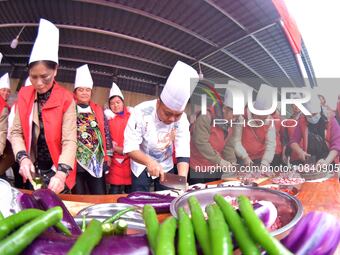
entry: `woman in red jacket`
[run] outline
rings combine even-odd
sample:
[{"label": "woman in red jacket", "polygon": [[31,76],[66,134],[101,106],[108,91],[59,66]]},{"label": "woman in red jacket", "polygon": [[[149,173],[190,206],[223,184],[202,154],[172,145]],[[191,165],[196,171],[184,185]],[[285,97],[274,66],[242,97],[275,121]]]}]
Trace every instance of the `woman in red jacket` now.
[{"label": "woman in red jacket", "polygon": [[125,106],[124,101],[124,97],[118,86],[114,82],[110,91],[109,102],[109,109],[105,110],[105,115],[109,121],[109,125],[113,146],[113,156],[109,172],[106,177],[106,182],[110,184],[110,189],[109,193],[113,194],[124,193],[122,192],[129,193],[131,186],[131,177],[130,160],[129,156],[123,153],[124,135],[124,131],[130,116],[130,108]]},{"label": "woman in red jacket", "polygon": [[42,19],[40,21],[38,35],[32,50],[28,68],[29,76],[32,86],[25,87],[20,90],[18,96],[15,115],[11,132],[11,141],[15,157],[20,166],[19,172],[23,177],[25,183],[27,179],[32,183],[34,175],[40,174],[48,188],[57,193],[62,192],[65,188],[65,183],[70,190],[74,185],[75,171],[72,171],[76,152],[76,119],[75,104],[71,93],[56,83],[55,78],[57,74],[58,62],[59,30],[49,21]]}]

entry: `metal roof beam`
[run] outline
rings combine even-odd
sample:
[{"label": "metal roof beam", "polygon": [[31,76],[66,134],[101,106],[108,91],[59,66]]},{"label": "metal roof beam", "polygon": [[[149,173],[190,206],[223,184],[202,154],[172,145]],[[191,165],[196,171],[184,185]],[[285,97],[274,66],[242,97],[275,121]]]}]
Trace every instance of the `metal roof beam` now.
[{"label": "metal roof beam", "polygon": [[171,21],[142,10],[130,7],[122,4],[105,1],[93,0],[76,0],[76,1],[95,4],[97,5],[101,5],[118,9],[122,10],[142,16],[156,21],[172,27],[183,32],[200,40],[214,47],[219,47],[217,44],[189,29],[176,23]]},{"label": "metal roof beam", "polygon": [[239,82],[244,83],[241,81],[237,78],[231,75],[230,74],[223,71],[209,64],[204,62],[200,62],[200,64],[205,66],[213,70],[226,76],[230,78]]},{"label": "metal roof beam", "polygon": [[213,55],[221,50],[230,46],[240,41],[241,41],[246,38],[250,37],[252,35],[267,29],[277,24],[277,22],[276,22],[274,23],[273,23],[257,30],[252,32],[252,33],[247,34],[237,39],[236,40],[229,43],[210,53],[202,58],[196,62],[195,63],[195,64]]},{"label": "metal roof beam", "polygon": [[242,65],[257,76],[265,82],[265,83],[274,87],[276,87],[272,85],[274,84],[272,84],[265,78],[256,71],[243,61],[239,58],[234,55],[228,51],[224,49],[223,49],[220,51],[232,58],[236,61]]},{"label": "metal roof beam", "polygon": [[[95,61],[91,61],[83,59],[69,58],[59,57],[59,60],[63,60],[73,62],[78,62],[88,64],[98,65],[103,66],[112,67],[114,68],[126,70],[134,72],[148,75],[160,78],[166,79],[168,77],[148,72],[127,67],[117,65],[113,65],[105,63]],[[30,55],[13,54],[9,55],[6,56],[11,57],[28,58],[29,56]]]},{"label": "metal roof beam", "polygon": [[[248,34],[248,30],[239,22],[235,19],[225,10],[221,8],[213,2],[210,0],[203,0],[207,3],[223,14],[225,16],[231,20],[239,27],[244,31]],[[272,54],[267,50],[265,50],[266,54],[272,59],[273,59],[276,64],[289,80],[291,82],[292,86],[296,86],[292,80],[284,69],[278,61],[274,60],[274,58]],[[254,35],[251,35],[252,39],[254,39],[258,45],[263,49],[265,49],[265,48],[261,42],[260,42],[255,38],[254,37]]]},{"label": "metal roof beam", "polygon": [[[75,30],[107,35],[119,38],[136,42],[142,44],[168,52],[191,60],[197,60],[193,57],[178,51],[149,41],[119,33],[100,29],[85,27],[73,25],[58,24],[54,24],[59,28],[63,28],[66,29]],[[30,27],[34,27],[39,25],[36,23],[6,23],[4,24],[0,24],[0,28],[17,27],[24,27],[22,26]]]},{"label": "metal roof beam", "polygon": [[[97,48],[91,47],[74,45],[70,44],[59,44],[60,47],[68,48],[85,50],[103,53],[113,55],[115,55],[136,60],[142,61],[147,63],[152,64],[166,68],[171,69],[172,69],[172,67],[161,63],[144,58],[135,56],[128,54],[122,53],[115,51],[111,51]],[[33,45],[33,43],[32,42],[28,42],[20,41],[19,45]],[[4,43],[0,43],[0,45],[6,45],[4,46],[10,45],[10,42],[2,42]]]},{"label": "metal roof beam", "polygon": [[[159,83],[152,81],[140,79],[132,77],[130,77],[122,75],[118,75],[117,78],[119,78],[127,80],[132,80],[134,81],[146,83],[154,85],[160,85]],[[107,73],[98,71],[91,71],[90,70],[91,74],[95,74],[97,75],[113,77],[115,75]],[[69,71],[76,71],[76,68],[72,68],[61,66],[59,66],[58,69]],[[28,67],[24,64],[18,64],[15,66],[22,67]],[[12,66],[9,64],[0,64],[0,66]]]}]

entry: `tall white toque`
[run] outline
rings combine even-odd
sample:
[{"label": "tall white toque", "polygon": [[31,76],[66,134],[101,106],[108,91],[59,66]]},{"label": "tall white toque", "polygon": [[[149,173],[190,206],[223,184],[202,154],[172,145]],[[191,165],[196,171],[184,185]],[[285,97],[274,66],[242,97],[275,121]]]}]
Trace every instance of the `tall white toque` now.
[{"label": "tall white toque", "polygon": [[76,75],[74,89],[78,88],[79,87],[89,88],[92,89],[93,87],[93,81],[89,68],[87,64],[84,65],[76,69]]},{"label": "tall white toque", "polygon": [[124,97],[120,89],[114,81],[112,84],[111,90],[110,88],[109,98],[110,98],[114,96],[118,96],[122,98],[124,101]]},{"label": "tall white toque", "polygon": [[172,110],[177,111],[184,111],[187,103],[192,93],[198,82],[199,76],[196,70],[190,66],[180,61],[177,61],[168,78],[161,94],[160,97],[162,101],[166,106]]},{"label": "tall white toque", "polygon": [[54,62],[58,64],[58,60],[59,38],[59,31],[57,27],[52,23],[44,19],[40,19],[38,34],[33,47],[29,61],[29,64],[36,61],[40,61],[45,60]]}]

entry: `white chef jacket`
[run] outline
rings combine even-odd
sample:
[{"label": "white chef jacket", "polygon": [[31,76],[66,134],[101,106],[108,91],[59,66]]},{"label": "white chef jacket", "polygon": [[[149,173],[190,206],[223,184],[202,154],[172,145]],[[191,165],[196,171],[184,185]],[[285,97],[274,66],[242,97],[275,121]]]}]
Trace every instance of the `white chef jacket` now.
[{"label": "white chef jacket", "polygon": [[[168,125],[160,121],[156,112],[156,107],[157,99],[149,101],[146,101],[136,106],[131,114],[124,132],[124,147],[123,152],[128,153],[133,151],[140,150],[158,162],[162,167],[165,173],[169,171],[174,167],[172,156],[173,152],[173,145],[175,145],[175,149],[176,157],[190,157],[190,140],[189,123],[186,115],[184,112],[178,121]],[[131,159],[131,167],[133,174],[137,177],[142,173],[146,166],[136,162]]]}]

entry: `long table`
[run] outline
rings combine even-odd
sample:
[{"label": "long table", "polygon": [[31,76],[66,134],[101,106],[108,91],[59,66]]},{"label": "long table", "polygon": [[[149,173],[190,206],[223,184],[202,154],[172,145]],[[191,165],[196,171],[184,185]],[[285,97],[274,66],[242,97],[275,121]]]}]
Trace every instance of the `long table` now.
[{"label": "long table", "polygon": [[[301,189],[297,197],[301,201],[304,208],[304,212],[305,214],[311,211],[322,211],[327,212],[334,215],[340,220],[340,186],[338,177],[334,177],[323,182],[315,183],[305,182],[307,183],[302,184]],[[67,201],[80,202],[78,207],[75,203],[72,210],[74,211],[79,210],[91,204],[108,203],[112,203],[116,202],[119,197],[126,196],[125,194],[109,195],[82,195],[62,194],[59,195],[62,200]],[[162,220],[171,214],[162,214],[158,216]],[[73,203],[67,203],[71,205]]]}]

